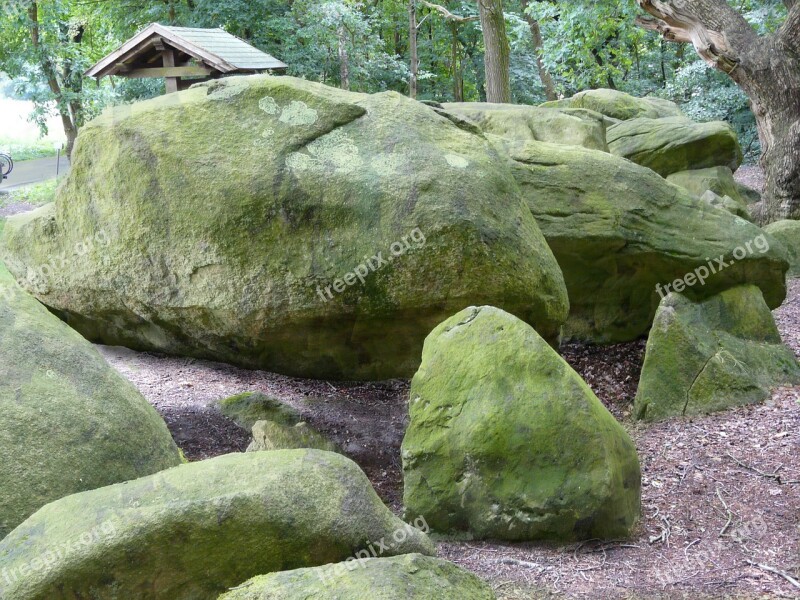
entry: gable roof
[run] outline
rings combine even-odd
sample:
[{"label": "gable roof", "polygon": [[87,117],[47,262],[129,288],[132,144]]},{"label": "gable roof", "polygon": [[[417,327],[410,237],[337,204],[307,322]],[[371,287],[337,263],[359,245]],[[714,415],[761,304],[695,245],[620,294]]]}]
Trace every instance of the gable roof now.
[{"label": "gable roof", "polygon": [[221,29],[188,28],[167,26],[153,23],[95,65],[85,73],[89,77],[100,77],[116,74],[120,69],[120,64],[151,48],[159,38],[169,45],[225,74],[240,71],[282,70],[288,68],[286,64],[272,56],[259,50],[241,39]]}]

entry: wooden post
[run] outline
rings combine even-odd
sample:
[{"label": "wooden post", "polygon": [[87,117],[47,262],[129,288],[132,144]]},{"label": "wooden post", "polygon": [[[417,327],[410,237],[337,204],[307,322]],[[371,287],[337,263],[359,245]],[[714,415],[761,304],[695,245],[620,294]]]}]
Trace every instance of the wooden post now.
[{"label": "wooden post", "polygon": [[[170,48],[165,48],[162,53],[163,67],[166,68],[175,68],[175,58],[174,51]],[[166,93],[168,94],[178,92],[180,87],[180,77],[168,77],[165,79],[166,85]]]}]

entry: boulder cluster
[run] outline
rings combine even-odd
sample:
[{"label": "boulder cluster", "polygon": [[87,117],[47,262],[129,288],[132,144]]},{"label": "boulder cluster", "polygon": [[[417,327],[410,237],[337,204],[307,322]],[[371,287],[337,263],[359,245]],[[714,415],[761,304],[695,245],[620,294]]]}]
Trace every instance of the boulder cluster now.
[{"label": "boulder cluster", "polygon": [[[395,93],[357,94],[287,77],[257,76],[217,80],[157,99],[109,110],[81,130],[72,170],[55,203],[0,223],[0,597],[18,600],[85,598],[140,600],[360,598],[492,600],[492,588],[462,568],[439,559],[428,533],[472,539],[569,541],[630,536],[641,514],[641,470],[635,446],[628,433],[556,350],[563,339],[602,344],[649,338],[633,415],[642,421],[696,415],[763,400],[775,386],[800,383],[800,365],[780,338],[770,311],[786,298],[786,274],[800,275],[800,226],[793,220],[759,228],[749,214],[759,195],[733,180],[743,157],[733,130],[725,123],[694,123],[670,102],[599,89],[540,106],[420,103]],[[410,376],[409,423],[402,445],[405,514],[400,519],[383,504],[360,468],[291,407],[258,393],[221,400],[218,410],[254,434],[249,451],[187,464],[160,417],[133,386],[108,366],[89,341],[229,363],[316,379],[371,380]]]}]

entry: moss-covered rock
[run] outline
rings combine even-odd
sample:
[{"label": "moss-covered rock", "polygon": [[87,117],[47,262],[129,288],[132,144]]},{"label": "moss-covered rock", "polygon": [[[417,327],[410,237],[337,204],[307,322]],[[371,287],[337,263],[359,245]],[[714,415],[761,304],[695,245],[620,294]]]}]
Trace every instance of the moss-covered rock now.
[{"label": "moss-covered rock", "polygon": [[409,554],[399,557],[365,559],[321,567],[288,571],[257,577],[221,596],[219,600],[306,600],[311,599],[376,600],[494,600],[496,596],[488,585],[471,573],[447,561],[417,554]]},{"label": "moss-covered rock", "polygon": [[472,103],[446,103],[442,105],[447,112],[472,122],[483,132],[520,141],[542,141],[567,145],[575,145],[604,151],[608,150],[605,137],[605,125],[602,115],[588,110],[574,109],[545,109],[533,106],[470,102]]},{"label": "moss-covered rock", "polygon": [[588,109],[614,119],[623,121],[641,117],[654,119],[658,118],[683,116],[677,105],[670,101],[654,97],[638,98],[625,93],[609,89],[598,89],[581,92],[570,98],[545,103],[540,106],[545,107],[574,108]]},{"label": "moss-covered rock", "polygon": [[739,286],[701,302],[694,302],[679,294],[672,293],[664,299],[656,316],[647,345],[646,355],[635,402],[635,413],[639,419],[656,420],[674,416],[704,414],[734,406],[757,402],[768,397],[771,388],[783,385],[800,383],[800,367],[792,351],[782,344],[776,325],[759,289],[753,286]]},{"label": "moss-covered rock", "polygon": [[774,238],[781,242],[786,250],[790,265],[789,275],[795,277],[800,276],[800,221],[792,220],[782,220],[766,226],[764,230]]},{"label": "moss-covered rock", "polygon": [[[57,311],[90,340],[212,359],[294,375],[322,378],[377,379],[411,375],[416,369],[424,336],[442,319],[470,303],[493,303],[534,324],[546,336],[554,339],[569,310],[562,275],[503,160],[483,136],[461,128],[432,108],[393,92],[364,96],[289,77],[251,76],[208,82],[186,91],[114,109],[82,128],[70,173],[53,206],[8,221],[0,247],[9,256],[8,267],[37,298]],[[69,267],[42,277],[38,267],[64,254]],[[100,233],[104,239],[75,259],[75,247]]]},{"label": "moss-covered rock", "polygon": [[[384,506],[357,465],[341,455],[313,450],[291,450],[230,455],[169,469],[153,476],[76,495],[46,505],[0,543],[0,562],[5,570],[0,585],[4,597],[31,600],[63,600],[79,598],[102,598],[106,600],[193,600],[216,599],[221,593],[257,575],[342,561],[380,541],[388,540],[387,557],[412,552],[434,555],[434,547],[423,533],[403,523]],[[392,535],[403,530],[403,541],[395,543]],[[33,567],[37,559],[46,566]]]},{"label": "moss-covered rock", "polygon": [[745,220],[752,221],[752,218],[746,206],[741,200],[737,200],[727,195],[721,196],[710,190],[708,190],[699,198],[704,202],[712,207],[724,210]]},{"label": "moss-covered rock", "polygon": [[285,425],[292,426],[303,421],[302,415],[292,407],[278,399],[259,392],[246,392],[221,400],[217,403],[222,414],[235,422],[241,427],[249,430],[259,421],[266,420]]},{"label": "moss-covered rock", "polygon": [[[569,337],[605,342],[633,340],[647,333],[660,300],[656,285],[670,283],[699,268],[707,272],[706,282],[691,289],[700,298],[743,283],[759,285],[770,307],[778,307],[785,299],[786,258],[756,226],[721,210],[714,209],[645,168],[609,154],[586,149],[535,142],[521,143],[501,142],[511,159],[514,175],[563,272],[570,299],[570,316],[564,333]],[[712,274],[707,262],[722,256],[728,267]],[[738,248],[751,248],[740,261],[733,257]]]},{"label": "moss-covered rock", "polygon": [[179,453],[162,419],[130,383],[117,374],[88,342],[56,318],[18,286],[5,268],[0,263],[0,457],[0,539],[42,506],[64,496],[151,474],[179,464]]},{"label": "moss-covered rock", "polygon": [[734,172],[742,162],[743,156],[735,131],[725,122],[696,123],[682,116],[656,119],[638,118],[611,126],[607,131],[607,141],[611,152],[655,171],[664,177],[683,171],[703,169],[722,165]]},{"label": "moss-covered rock", "polygon": [[402,445],[405,515],[412,519],[422,516],[433,530],[444,533],[467,532],[477,538],[524,540],[551,538],[566,540],[627,535],[640,513],[640,470],[636,451],[630,437],[568,364],[528,325],[507,313],[492,307],[471,307],[442,323],[426,339],[420,368],[412,381],[410,395],[410,423]]},{"label": "moss-covered rock", "polygon": [[305,422],[301,422],[291,425],[264,420],[256,422],[252,428],[253,439],[246,452],[270,451],[274,450],[310,448],[334,452],[338,451],[336,445],[327,439]]},{"label": "moss-covered rock", "polygon": [[703,169],[684,171],[671,174],[666,178],[669,182],[684,188],[697,197],[701,197],[709,190],[721,197],[728,196],[746,209],[748,202],[741,192],[742,188],[734,179],[733,173],[729,167],[720,166]]}]

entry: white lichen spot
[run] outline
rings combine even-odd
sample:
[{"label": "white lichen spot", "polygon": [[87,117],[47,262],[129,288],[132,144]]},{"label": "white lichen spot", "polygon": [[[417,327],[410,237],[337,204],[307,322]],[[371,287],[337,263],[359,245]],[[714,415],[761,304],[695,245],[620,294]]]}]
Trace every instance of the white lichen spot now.
[{"label": "white lichen spot", "polygon": [[300,126],[306,126],[314,124],[318,119],[318,114],[316,110],[307,106],[303,101],[292,101],[288,106],[284,108],[279,119],[280,121],[289,125]]},{"label": "white lichen spot", "polygon": [[279,113],[280,109],[275,99],[269,96],[266,96],[259,101],[259,108],[266,113],[270,115],[276,115]]},{"label": "white lichen spot", "polygon": [[248,87],[248,82],[243,78],[241,79],[233,79],[221,80],[215,88],[208,94],[208,98],[215,100],[226,100],[237,96],[243,93]]},{"label": "white lichen spot", "polygon": [[316,140],[307,146],[307,152],[296,152],[287,157],[286,164],[290,169],[298,171],[312,171],[325,174],[351,174],[364,165],[358,149],[349,137],[340,129]]},{"label": "white lichen spot", "polygon": [[274,129],[269,128],[271,129],[265,129],[262,133],[261,137],[265,139],[267,139],[271,138],[274,134],[275,133]]},{"label": "white lichen spot", "polygon": [[464,158],[460,156],[452,154],[447,154],[444,158],[451,167],[461,169],[465,169],[469,166],[469,162]]}]

